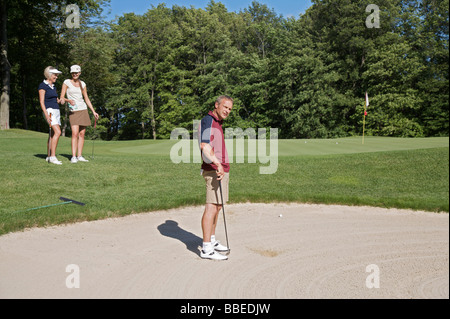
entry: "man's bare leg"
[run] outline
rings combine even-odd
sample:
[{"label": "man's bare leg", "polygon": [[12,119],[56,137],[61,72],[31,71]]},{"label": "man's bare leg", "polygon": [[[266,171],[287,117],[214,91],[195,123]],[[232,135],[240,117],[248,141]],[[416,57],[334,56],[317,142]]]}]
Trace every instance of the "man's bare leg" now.
[{"label": "man's bare leg", "polygon": [[203,240],[206,243],[211,241],[211,236],[215,235],[215,233],[217,222],[217,218],[221,208],[221,205],[211,204],[206,204],[205,209],[202,220]]},{"label": "man's bare leg", "polygon": [[206,258],[220,260],[226,260],[227,257],[217,253],[214,248],[213,243],[211,243],[211,236],[215,235],[215,233],[217,222],[217,218],[219,213],[222,206],[214,204],[206,204],[205,209],[202,220],[203,240],[203,244],[201,256],[202,258]]}]

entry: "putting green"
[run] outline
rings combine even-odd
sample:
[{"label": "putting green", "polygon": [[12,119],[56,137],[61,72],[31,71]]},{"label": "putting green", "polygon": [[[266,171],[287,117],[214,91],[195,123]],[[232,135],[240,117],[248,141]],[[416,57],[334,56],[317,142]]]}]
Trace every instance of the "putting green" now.
[{"label": "putting green", "polygon": [[[363,145],[361,137],[349,137],[351,138],[300,140],[278,140],[278,156],[310,156],[340,154],[350,154],[370,152],[399,151],[421,149],[449,147],[449,137],[429,138],[401,138],[379,137],[366,137]],[[116,142],[110,145],[110,151],[120,153],[158,155],[169,155],[172,146],[180,142],[170,140],[156,141],[145,140],[147,141],[135,141],[127,142],[126,147]],[[197,152],[197,141],[190,140],[191,152],[194,148]],[[246,155],[248,155],[247,144],[245,148]]]},{"label": "putting green", "polygon": [[[362,142],[362,137],[347,137],[349,138],[327,139],[310,139],[288,140],[278,140],[278,156],[310,156],[340,154],[350,154],[372,152],[397,151],[449,147],[449,137],[417,138],[370,137],[365,137],[364,145]],[[100,152],[105,153],[119,153],[143,155],[151,155],[168,156],[172,147],[180,141],[162,140],[108,141],[100,141],[95,141],[95,149]],[[41,140],[46,137],[46,134],[37,132],[13,129],[2,131],[0,135],[1,139],[31,139],[35,138]],[[61,138],[61,147],[70,146],[70,138]],[[190,140],[191,153],[194,148],[196,152],[198,146],[197,141]],[[90,146],[91,141],[86,141],[86,147]],[[248,155],[247,144],[245,148],[246,155]],[[227,143],[232,142],[229,139]]]},{"label": "putting green", "polygon": [[349,154],[371,152],[398,151],[433,148],[449,147],[449,137],[429,138],[402,138],[380,137],[366,137],[363,145],[361,137],[352,137],[350,138],[331,139],[309,140],[284,140],[279,143],[279,156],[286,156],[317,155],[344,154]]}]

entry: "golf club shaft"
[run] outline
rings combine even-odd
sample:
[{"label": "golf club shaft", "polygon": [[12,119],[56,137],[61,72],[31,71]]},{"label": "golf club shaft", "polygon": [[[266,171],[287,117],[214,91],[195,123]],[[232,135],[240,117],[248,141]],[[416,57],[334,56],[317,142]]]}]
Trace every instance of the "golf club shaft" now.
[{"label": "golf club shaft", "polygon": [[81,206],[85,206],[85,203],[82,203],[77,201],[62,197],[60,197],[60,200],[62,200],[65,202],[48,205],[43,206],[27,209],[28,210],[18,211],[17,211],[13,213],[27,212],[44,208],[47,208],[62,205],[73,203]]},{"label": "golf club shaft", "polygon": [[92,145],[92,159],[94,159],[94,149],[95,139],[97,138],[96,135],[96,129],[97,119],[95,119],[94,130]]},{"label": "golf club shaft", "polygon": [[229,245],[227,229],[225,213],[223,196],[221,180],[219,180],[219,185],[221,196],[222,208],[224,221],[224,225],[226,238],[228,251],[230,251],[230,247]]},{"label": "golf club shaft", "polygon": [[47,145],[48,147],[48,156],[47,160],[49,164],[50,163],[51,149],[51,129],[52,131],[51,122],[51,114],[49,114],[50,119],[49,132],[49,136]]},{"label": "golf club shaft", "polygon": [[94,149],[95,139],[93,139],[92,144],[92,154],[91,158],[94,159]]},{"label": "golf club shaft", "polygon": [[52,207],[57,206],[73,203],[71,201],[69,202],[65,202],[59,203],[43,206],[27,209],[28,210],[18,211],[17,211],[13,213],[27,212],[40,209]]}]

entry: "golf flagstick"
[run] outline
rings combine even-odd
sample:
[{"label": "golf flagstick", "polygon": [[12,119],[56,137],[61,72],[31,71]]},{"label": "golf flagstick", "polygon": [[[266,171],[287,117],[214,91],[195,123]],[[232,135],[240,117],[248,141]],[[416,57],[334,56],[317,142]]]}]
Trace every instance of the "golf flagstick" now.
[{"label": "golf flagstick", "polygon": [[219,185],[221,196],[222,208],[224,221],[224,225],[226,238],[227,246],[228,250],[226,254],[228,255],[229,254],[231,250],[229,245],[227,229],[225,214],[223,195],[222,189],[221,180],[219,180]]},{"label": "golf flagstick", "polygon": [[367,113],[367,109],[369,105],[369,99],[367,91],[366,90],[365,99],[364,109],[363,124],[363,131],[362,144],[364,144],[365,131],[366,119]]}]

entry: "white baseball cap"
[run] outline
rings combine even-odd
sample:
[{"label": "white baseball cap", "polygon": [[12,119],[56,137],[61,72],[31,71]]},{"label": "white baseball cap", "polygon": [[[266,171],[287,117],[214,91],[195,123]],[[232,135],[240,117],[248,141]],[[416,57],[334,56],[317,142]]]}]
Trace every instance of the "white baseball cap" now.
[{"label": "white baseball cap", "polygon": [[72,65],[70,71],[70,73],[77,73],[81,72],[81,67],[78,65]]},{"label": "white baseball cap", "polygon": [[55,68],[51,68],[53,69],[49,69],[48,72],[52,74],[59,74],[63,73]]}]

